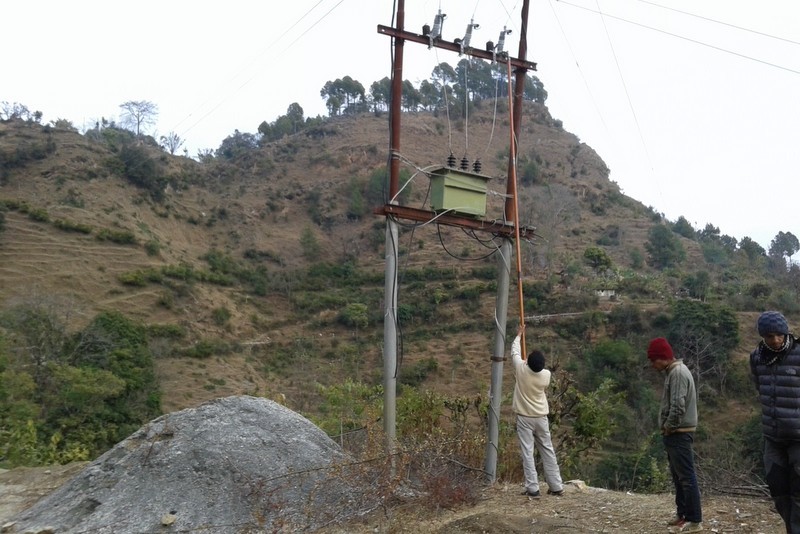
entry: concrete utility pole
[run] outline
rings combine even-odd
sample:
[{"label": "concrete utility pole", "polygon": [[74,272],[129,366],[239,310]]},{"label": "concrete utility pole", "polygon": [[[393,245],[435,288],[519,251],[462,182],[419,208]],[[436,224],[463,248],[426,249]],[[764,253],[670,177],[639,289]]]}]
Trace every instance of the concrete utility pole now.
[{"label": "concrete utility pole", "polygon": [[[384,334],[384,428],[387,438],[387,452],[394,453],[396,445],[397,314],[398,290],[397,286],[398,232],[397,217],[425,223],[435,219],[438,224],[490,232],[505,238],[500,250],[493,356],[489,418],[485,470],[490,482],[496,480],[496,470],[503,363],[505,359],[505,337],[511,267],[511,241],[533,236],[533,229],[520,228],[517,216],[516,185],[516,142],[519,138],[522,103],[526,71],[536,69],[536,64],[525,60],[527,45],[526,37],[529,0],[523,0],[519,58],[514,58],[487,46],[486,50],[472,48],[461,42],[443,41],[438,34],[421,35],[404,31],[404,0],[397,0],[396,27],[378,26],[378,32],[394,38],[394,47],[390,117],[390,171],[387,204],[374,210],[376,214],[386,216],[386,250]],[[495,220],[483,220],[446,213],[439,213],[402,206],[396,200],[399,190],[400,148],[403,58],[403,48],[406,40],[417,43],[508,65],[510,86],[510,68],[515,68],[515,85],[512,108],[513,131],[509,162],[508,196],[505,207],[506,220],[500,223]],[[521,296],[520,270],[518,266],[517,273]],[[520,317],[522,318],[522,302],[520,302]]]}]

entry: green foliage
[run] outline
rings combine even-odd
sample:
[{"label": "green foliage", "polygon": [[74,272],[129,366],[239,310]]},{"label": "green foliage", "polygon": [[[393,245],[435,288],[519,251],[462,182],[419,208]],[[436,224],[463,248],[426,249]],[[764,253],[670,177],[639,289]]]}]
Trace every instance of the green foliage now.
[{"label": "green foliage", "polygon": [[592,347],[586,355],[586,365],[582,370],[586,376],[582,382],[583,386],[589,389],[594,389],[609,381],[616,381],[615,388],[629,386],[636,382],[636,375],[637,367],[641,364],[631,346],[625,341],[602,340]]},{"label": "green foliage", "polygon": [[696,231],[684,216],[680,216],[674,224],[672,228],[673,232],[678,234],[689,239],[696,239]]},{"label": "green foliage", "polygon": [[[57,147],[52,135],[47,134],[44,140],[32,137],[17,137],[17,142],[6,148],[0,149],[0,168],[3,172],[13,168],[22,168],[32,162],[44,159],[55,152]],[[6,175],[0,173],[0,184]]]},{"label": "green foliage", "polygon": [[613,307],[608,314],[607,319],[607,327],[612,338],[625,338],[638,335],[643,331],[644,323],[641,312],[639,307],[631,304],[623,304],[623,305]]},{"label": "green foliage", "polygon": [[689,367],[695,373],[698,390],[707,385],[709,378],[714,378],[717,388],[723,388],[731,363],[731,355],[739,344],[740,338],[738,321],[734,313],[728,308],[690,300],[678,300],[673,305],[668,337],[677,355],[683,357]]},{"label": "green foliage", "polygon": [[10,342],[15,350],[0,357],[0,370],[3,380],[0,386],[0,455],[8,465],[32,465],[88,459],[102,453],[144,423],[160,413],[160,396],[156,382],[153,363],[143,328],[118,313],[101,313],[83,330],[70,335],[51,310],[42,307],[24,306],[8,310],[3,317],[3,325],[10,334]]},{"label": "green foliage", "polygon": [[92,230],[91,226],[62,219],[58,219],[53,222],[53,224],[55,227],[65,231],[86,234],[91,234]]},{"label": "green foliage", "polygon": [[677,266],[685,259],[686,254],[683,246],[675,235],[665,226],[660,224],[656,224],[650,228],[648,240],[645,244],[645,248],[648,254],[648,263],[652,266],[658,269],[664,269]]},{"label": "green foliage", "polygon": [[412,387],[403,387],[401,394],[397,399],[397,432],[405,436],[431,434],[440,423],[440,418],[444,412],[444,397],[429,390],[421,392]]},{"label": "green foliage", "polygon": [[234,347],[224,341],[220,340],[202,339],[193,345],[181,351],[182,356],[198,359],[205,359],[215,355],[222,355],[230,353]]},{"label": "green foliage", "polygon": [[161,245],[158,240],[154,239],[150,239],[145,244],[145,250],[148,256],[158,256],[161,249]]},{"label": "green foliage", "polygon": [[602,273],[610,269],[613,264],[611,258],[604,250],[597,247],[590,247],[585,249],[583,257],[587,264],[597,273]]},{"label": "green foliage", "polygon": [[362,188],[356,178],[352,178],[349,185],[349,198],[347,214],[347,218],[350,220],[359,220],[368,213],[368,208],[364,196],[362,192]]},{"label": "green foliage", "polygon": [[[389,202],[392,199],[387,198],[390,177],[388,171],[385,167],[374,169],[366,180],[367,188],[363,196],[366,202],[368,208],[381,206]],[[410,174],[407,169],[401,169],[398,178],[398,185],[399,191],[396,200],[402,205],[407,205],[411,194]]]},{"label": "green foliage", "polygon": [[305,226],[301,232],[300,243],[303,255],[306,259],[312,261],[318,258],[321,251],[321,247],[311,227]]},{"label": "green foliage", "polygon": [[630,452],[614,452],[602,458],[595,468],[594,480],[596,485],[619,491],[633,491],[647,493],[664,493],[673,489],[659,433],[654,433]]},{"label": "green foliage", "polygon": [[164,191],[167,181],[161,174],[158,162],[149,155],[149,151],[143,146],[136,143],[127,142],[122,144],[119,150],[118,157],[122,165],[123,175],[131,184],[148,192],[153,200],[159,201],[164,198]]},{"label": "green foliage", "polygon": [[345,432],[361,428],[366,425],[366,421],[371,418],[375,421],[381,414],[382,398],[383,392],[380,386],[368,386],[362,383],[355,382],[348,378],[342,384],[327,386],[317,384],[317,390],[324,400],[318,408],[321,415],[313,418],[314,422],[323,430],[330,435],[338,436]]},{"label": "green foliage", "polygon": [[611,436],[616,426],[616,421],[624,403],[624,393],[615,392],[615,382],[611,379],[606,379],[595,389],[584,394],[571,386],[567,387],[564,398],[554,404],[562,407],[554,423],[554,431],[561,424],[569,422],[571,427],[569,432],[562,435],[558,448],[562,455],[561,463],[564,469],[568,470],[580,464],[581,458],[591,451],[596,449]]},{"label": "green foliage", "polygon": [[363,111],[367,111],[365,97],[365,90],[362,84],[348,76],[344,76],[343,78],[332,81],[327,81],[320,91],[320,96],[326,100],[326,105],[331,116],[343,114],[351,114]]},{"label": "green foliage", "polygon": [[574,437],[584,443],[587,449],[593,448],[611,435],[615,427],[615,416],[624,399],[624,394],[614,392],[615,384],[613,379],[607,378],[594,390],[588,393],[577,395],[578,401],[575,411],[575,417],[573,423]]},{"label": "green foliage", "polygon": [[32,209],[28,211],[28,217],[32,220],[39,222],[49,222],[50,218],[48,213],[45,209],[39,208],[35,208],[37,209]]},{"label": "green foliage", "polygon": [[438,371],[438,361],[430,357],[419,361],[409,368],[405,366],[400,369],[400,373],[398,378],[398,382],[410,387],[417,387],[432,373]]},{"label": "green foliage", "polygon": [[126,273],[123,273],[118,276],[118,280],[125,285],[137,287],[143,287],[148,284],[148,280],[145,275],[145,271],[140,270]]},{"label": "green foliage", "polygon": [[631,273],[624,276],[618,281],[617,286],[620,293],[633,298],[657,298],[662,297],[666,289],[660,279],[635,273]]},{"label": "green foliage", "polygon": [[225,307],[219,307],[212,310],[212,318],[216,325],[222,326],[228,323],[232,315],[230,311]]},{"label": "green foliage", "polygon": [[148,338],[157,338],[180,339],[186,337],[186,332],[185,328],[179,325],[171,324],[154,324],[146,326],[146,330]]},{"label": "green foliage", "polygon": [[365,329],[369,324],[368,306],[362,303],[354,302],[356,303],[349,303],[340,313],[338,319],[343,325],[357,329]]},{"label": "green foliage", "polygon": [[750,263],[755,263],[760,258],[765,256],[766,252],[759,244],[748,237],[744,237],[739,243],[739,250],[744,253]]},{"label": "green foliage", "polygon": [[620,243],[620,236],[621,232],[618,225],[609,225],[605,230],[603,235],[597,239],[596,244],[600,246],[618,246]]},{"label": "green foliage", "polygon": [[110,241],[119,244],[127,245],[128,244],[136,244],[137,241],[134,233],[127,230],[118,230],[102,229],[96,233],[95,238],[100,241]]},{"label": "green foliage", "polygon": [[304,118],[304,109],[297,103],[293,103],[288,107],[286,115],[281,115],[273,123],[262,122],[258,128],[259,133],[262,134],[262,143],[275,141],[303,130],[306,125]]},{"label": "green foliage", "polygon": [[225,274],[234,274],[238,271],[239,267],[236,261],[231,256],[214,249],[212,249],[201,258],[207,261],[213,273],[214,272]]},{"label": "green foliage", "polygon": [[780,231],[770,243],[769,252],[770,256],[784,258],[789,258],[800,250],[800,241],[795,235],[790,232],[784,232]]},{"label": "green foliage", "polygon": [[523,185],[533,185],[538,182],[540,175],[539,168],[536,161],[532,160],[527,160],[522,163],[520,170],[520,183]]},{"label": "green foliage", "polygon": [[716,242],[709,242],[705,241],[701,243],[701,249],[706,262],[712,265],[725,266],[729,263],[731,256],[731,251],[720,244]]},{"label": "green foliage", "polygon": [[711,285],[711,277],[707,271],[699,271],[693,275],[688,275],[684,278],[683,283],[688,292],[690,297],[696,298],[701,300],[705,300]]}]

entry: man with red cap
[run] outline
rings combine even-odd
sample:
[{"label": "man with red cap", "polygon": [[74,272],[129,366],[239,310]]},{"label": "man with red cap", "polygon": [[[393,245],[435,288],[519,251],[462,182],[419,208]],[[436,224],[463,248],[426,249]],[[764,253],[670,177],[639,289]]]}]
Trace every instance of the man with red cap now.
[{"label": "man with red cap", "polygon": [[777,511],[783,519],[787,534],[800,534],[800,452],[800,362],[800,345],[790,332],[786,318],[778,311],[764,311],[757,320],[757,330],[762,339],[750,356],[750,366],[752,377],[758,390],[758,397],[762,407],[761,423],[764,440],[763,459],[768,487]]},{"label": "man with red cap", "polygon": [[676,516],[668,524],[672,532],[702,532],[702,515],[700,493],[695,471],[692,444],[698,420],[697,411],[697,396],[693,376],[682,360],[675,359],[672,348],[666,339],[662,337],[651,340],[646,354],[653,368],[666,374],[660,407],[659,424],[675,489]]}]

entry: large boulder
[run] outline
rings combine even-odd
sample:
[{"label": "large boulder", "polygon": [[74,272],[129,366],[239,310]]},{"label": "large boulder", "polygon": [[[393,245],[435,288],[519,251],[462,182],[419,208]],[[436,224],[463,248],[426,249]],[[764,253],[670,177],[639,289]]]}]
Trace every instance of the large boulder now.
[{"label": "large boulder", "polygon": [[323,432],[304,417],[270,400],[245,395],[214,400],[198,407],[162,416],[147,424],[93,462],[63,486],[12,519],[15,532],[40,532],[50,528],[59,533],[194,532],[234,533],[312,530],[359,515],[375,507],[376,503],[347,455]]}]

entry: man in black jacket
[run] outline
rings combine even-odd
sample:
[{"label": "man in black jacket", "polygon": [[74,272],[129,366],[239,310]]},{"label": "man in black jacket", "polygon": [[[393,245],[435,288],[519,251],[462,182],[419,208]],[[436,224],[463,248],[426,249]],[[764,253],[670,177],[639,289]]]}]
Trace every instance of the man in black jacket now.
[{"label": "man in black jacket", "polygon": [[758,397],[762,407],[762,430],[765,444],[763,457],[768,487],[777,510],[784,522],[787,534],[800,534],[800,419],[797,415],[800,411],[800,346],[794,336],[790,334],[788,324],[784,316],[776,311],[766,311],[760,315],[757,324],[758,332],[762,340],[750,356],[750,366],[753,379],[758,390]]}]

